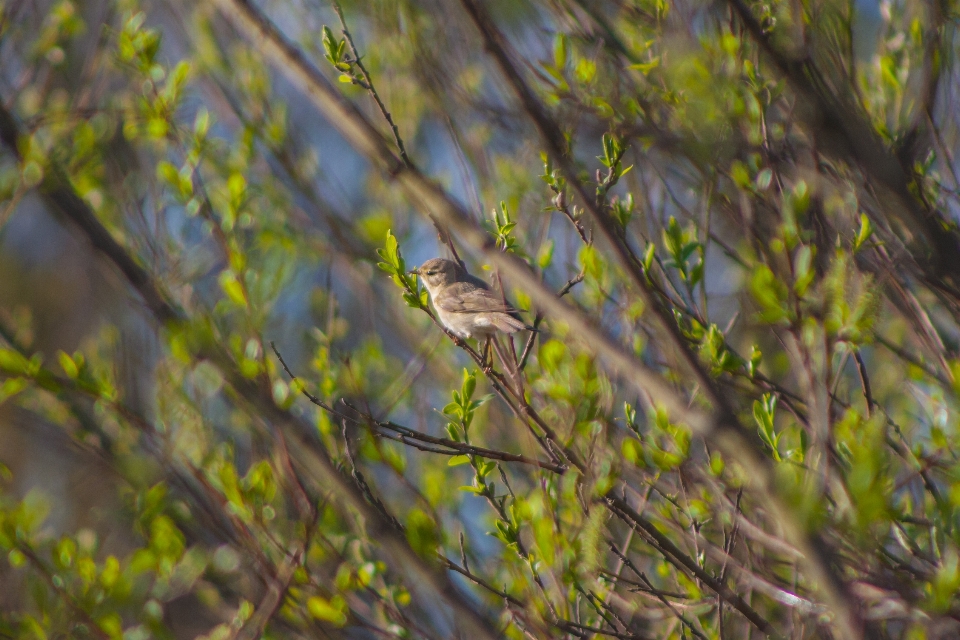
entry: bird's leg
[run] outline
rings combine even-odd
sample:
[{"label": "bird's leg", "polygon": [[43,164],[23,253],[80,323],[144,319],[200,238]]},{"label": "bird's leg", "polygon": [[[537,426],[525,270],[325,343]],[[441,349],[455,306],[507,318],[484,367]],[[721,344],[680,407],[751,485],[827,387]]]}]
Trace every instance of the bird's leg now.
[{"label": "bird's leg", "polygon": [[492,368],[491,341],[491,336],[487,335],[485,339],[481,354],[482,362],[482,368],[484,372],[489,374],[491,372]]}]

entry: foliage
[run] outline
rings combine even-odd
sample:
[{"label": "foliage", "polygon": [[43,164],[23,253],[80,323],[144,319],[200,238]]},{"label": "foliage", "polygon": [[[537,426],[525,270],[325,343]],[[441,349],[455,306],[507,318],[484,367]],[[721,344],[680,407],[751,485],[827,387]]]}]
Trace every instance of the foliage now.
[{"label": "foliage", "polygon": [[[663,0],[494,3],[421,0],[289,3],[31,0],[0,3],[0,460],[0,636],[15,638],[701,638],[952,638],[960,634],[960,248],[955,4],[884,0],[876,14],[862,4]],[[458,261],[505,296],[537,331],[498,337],[490,347],[445,333],[412,266],[438,254]]]}]

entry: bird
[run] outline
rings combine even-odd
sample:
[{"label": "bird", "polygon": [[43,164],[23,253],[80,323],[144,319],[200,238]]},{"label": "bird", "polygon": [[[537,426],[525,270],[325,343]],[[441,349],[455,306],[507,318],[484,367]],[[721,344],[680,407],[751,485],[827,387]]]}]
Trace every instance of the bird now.
[{"label": "bird", "polygon": [[468,273],[464,267],[454,261],[440,258],[432,258],[410,272],[419,276],[429,294],[439,320],[444,327],[460,338],[490,339],[498,332],[510,334],[523,330],[536,331],[526,324],[519,318],[519,310],[505,303],[501,295],[492,291],[484,281]]}]

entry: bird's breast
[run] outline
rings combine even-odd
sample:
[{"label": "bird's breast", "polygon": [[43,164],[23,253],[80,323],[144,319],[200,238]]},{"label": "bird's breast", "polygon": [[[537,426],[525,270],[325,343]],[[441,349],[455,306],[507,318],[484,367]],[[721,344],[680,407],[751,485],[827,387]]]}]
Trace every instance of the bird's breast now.
[{"label": "bird's breast", "polygon": [[474,338],[474,332],[473,329],[474,323],[469,316],[473,314],[466,314],[452,313],[437,309],[437,316],[443,326],[456,335],[462,338]]}]

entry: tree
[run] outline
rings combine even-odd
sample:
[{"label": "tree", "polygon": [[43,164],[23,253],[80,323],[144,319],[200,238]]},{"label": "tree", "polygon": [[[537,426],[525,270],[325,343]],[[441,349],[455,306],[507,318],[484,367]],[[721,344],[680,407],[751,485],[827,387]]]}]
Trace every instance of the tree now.
[{"label": "tree", "polygon": [[[958,146],[956,4],[930,2],[836,3],[637,1],[276,3],[7,0],[0,21],[0,242],[0,378],[2,449],[0,636],[22,638],[448,638],[949,638],[960,632],[960,468],[957,431],[960,322],[960,185],[952,156]],[[412,267],[437,254],[459,261],[523,310],[536,331],[496,339],[490,352],[440,326]]]}]

